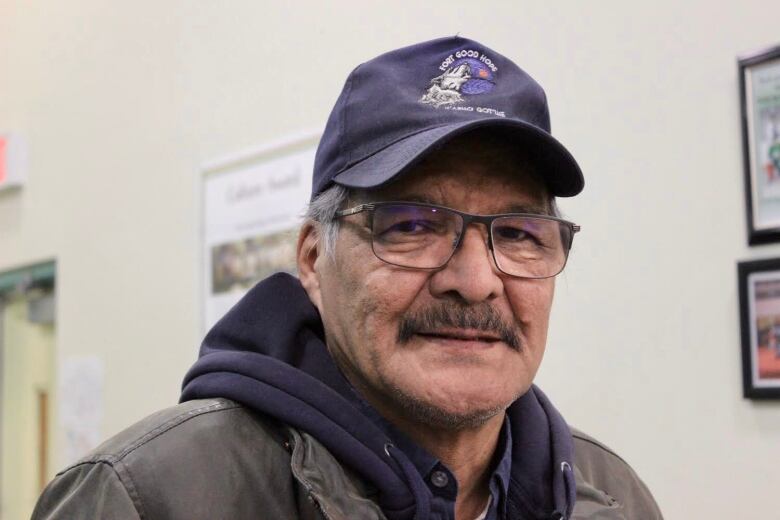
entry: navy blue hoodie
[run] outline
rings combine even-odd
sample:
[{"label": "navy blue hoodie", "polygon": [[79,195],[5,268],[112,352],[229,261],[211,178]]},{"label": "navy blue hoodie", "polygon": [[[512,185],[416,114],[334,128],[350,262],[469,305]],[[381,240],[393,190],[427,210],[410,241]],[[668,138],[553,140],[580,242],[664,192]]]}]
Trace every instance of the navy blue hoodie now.
[{"label": "navy blue hoodie", "polygon": [[[199,358],[184,378],[181,401],[218,397],[228,398],[315,436],[342,463],[349,467],[377,489],[379,505],[390,520],[430,518],[429,490],[416,468],[400,450],[394,448],[388,436],[372,416],[377,413],[359,397],[335,365],[325,346],[323,326],[318,312],[296,278],[286,274],[277,274],[259,283],[210,330],[201,346]],[[512,431],[512,464],[507,505],[508,518],[568,518],[574,506],[575,486],[572,470],[573,442],[566,423],[541,391],[534,386],[507,409]]]}]

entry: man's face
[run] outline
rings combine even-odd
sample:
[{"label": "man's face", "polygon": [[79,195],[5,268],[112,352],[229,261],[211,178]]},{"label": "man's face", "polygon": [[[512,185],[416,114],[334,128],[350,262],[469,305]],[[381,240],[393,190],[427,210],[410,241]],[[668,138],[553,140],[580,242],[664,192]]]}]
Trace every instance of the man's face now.
[{"label": "man's face", "polygon": [[[527,280],[508,276],[497,270],[487,245],[487,230],[482,224],[469,225],[458,250],[445,266],[437,270],[414,270],[384,263],[372,253],[367,214],[363,213],[342,219],[333,259],[320,254],[315,265],[320,288],[318,305],[324,322],[328,348],[347,378],[389,420],[418,422],[450,429],[480,424],[499,413],[530,387],[543,356],[555,279]],[[363,194],[367,201],[422,201],[476,214],[506,213],[524,208],[526,212],[548,213],[548,199],[542,184],[532,176],[528,166],[505,147],[470,138],[455,139],[391,185]],[[480,330],[435,319],[443,312],[470,324],[498,317],[520,342],[512,347],[492,330]],[[398,335],[402,324],[417,323],[411,333]]]}]

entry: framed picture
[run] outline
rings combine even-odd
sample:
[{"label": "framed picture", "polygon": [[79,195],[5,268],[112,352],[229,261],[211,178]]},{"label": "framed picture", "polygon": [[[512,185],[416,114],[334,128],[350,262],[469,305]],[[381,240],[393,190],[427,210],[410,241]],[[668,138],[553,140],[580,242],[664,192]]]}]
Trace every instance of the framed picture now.
[{"label": "framed picture", "polygon": [[749,245],[780,241],[780,45],[738,58],[739,69],[746,201]]},{"label": "framed picture", "polygon": [[738,264],[743,378],[744,397],[756,399],[780,398],[780,258],[743,262]]}]

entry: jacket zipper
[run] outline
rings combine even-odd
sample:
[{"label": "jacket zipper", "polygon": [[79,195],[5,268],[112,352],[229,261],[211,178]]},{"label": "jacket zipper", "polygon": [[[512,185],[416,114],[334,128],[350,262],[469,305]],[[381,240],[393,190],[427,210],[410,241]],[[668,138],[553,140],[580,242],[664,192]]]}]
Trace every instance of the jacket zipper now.
[{"label": "jacket zipper", "polygon": [[[317,499],[313,491],[313,486],[307,481],[293,470],[292,471],[299,483],[303,485],[306,491],[307,497],[314,505],[315,509],[319,512],[322,518],[326,520],[332,520]],[[292,462],[292,453],[295,447],[295,442],[291,439],[284,442],[284,448],[291,453],[291,464]]]},{"label": "jacket zipper", "polygon": [[313,495],[309,494],[309,497],[314,504],[316,509],[325,520],[330,520],[330,518],[327,514],[322,507],[320,503]]}]

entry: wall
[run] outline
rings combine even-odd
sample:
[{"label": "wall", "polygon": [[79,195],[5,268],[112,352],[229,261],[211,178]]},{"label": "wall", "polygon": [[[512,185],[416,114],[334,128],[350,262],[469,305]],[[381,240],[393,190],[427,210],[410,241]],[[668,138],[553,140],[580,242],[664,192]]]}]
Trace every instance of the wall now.
[{"label": "wall", "polygon": [[304,129],[321,127],[349,69],[380,52],[432,37],[460,32],[511,56],[545,86],[551,103],[554,133],[571,148],[587,175],[584,195],[561,204],[566,215],[582,225],[568,270],[559,280],[548,352],[539,381],[571,422],[603,439],[628,459],[650,485],[669,518],[729,518],[773,514],[780,475],[780,407],[775,403],[758,404],[741,399],[735,261],[779,254],[780,246],[747,247],[744,220],[736,54],[778,42],[779,3],[755,0],[716,6],[706,1],[668,2],[431,1],[413,8],[393,2],[307,2],[289,6],[245,1],[115,3],[85,0],[63,3],[0,2],[0,127],[25,133],[30,144],[30,180],[22,192],[0,193],[0,270],[55,257],[58,263],[58,356],[99,355],[105,360],[105,436],[155,409],[175,402],[181,376],[194,358],[199,339],[198,264],[199,167],[209,160]]}]

